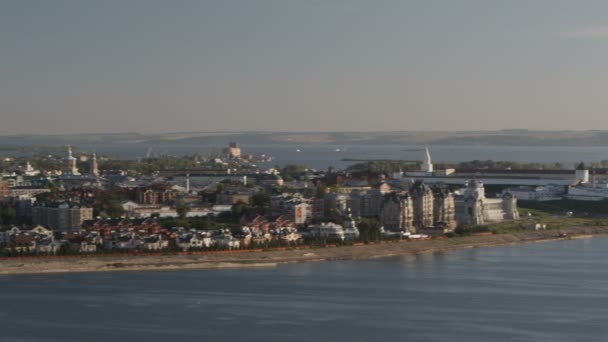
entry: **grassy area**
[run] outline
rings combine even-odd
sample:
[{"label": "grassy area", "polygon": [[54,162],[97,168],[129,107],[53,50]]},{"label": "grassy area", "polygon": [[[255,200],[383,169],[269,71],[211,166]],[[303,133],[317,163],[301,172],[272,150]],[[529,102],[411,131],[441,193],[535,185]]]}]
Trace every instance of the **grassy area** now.
[{"label": "grassy area", "polygon": [[575,216],[585,216],[587,217],[592,216],[601,217],[608,216],[608,200],[598,201],[582,201],[564,199],[560,200],[539,202],[537,201],[518,201],[519,206],[524,210],[530,210],[534,209],[540,211],[558,215],[564,215],[568,212],[573,212]]},{"label": "grassy area", "polygon": [[529,231],[535,229],[536,224],[546,225],[546,229],[562,229],[585,226],[585,227],[600,226],[608,226],[608,219],[606,218],[583,216],[585,217],[567,216],[563,214],[556,214],[554,210],[547,211],[537,208],[520,207],[519,210],[521,219],[517,221],[513,221],[482,225],[467,227],[464,230],[465,235],[477,232],[491,232],[495,234],[501,234],[524,231]]}]

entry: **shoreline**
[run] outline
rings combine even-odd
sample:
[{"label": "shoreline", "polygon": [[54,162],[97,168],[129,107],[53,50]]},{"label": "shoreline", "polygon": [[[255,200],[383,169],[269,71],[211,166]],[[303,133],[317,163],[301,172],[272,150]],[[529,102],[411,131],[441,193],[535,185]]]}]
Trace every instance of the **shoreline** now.
[{"label": "shoreline", "polygon": [[[0,275],[77,273],[145,271],[187,270],[241,268],[274,267],[283,264],[322,261],[353,260],[371,259],[428,253],[447,252],[462,249],[494,247],[565,240],[583,239],[608,235],[608,227],[575,227],[567,229],[540,231],[519,232],[491,235],[433,239],[418,241],[404,241],[376,243],[366,245],[263,251],[241,251],[237,253],[177,255],[139,256],[96,256],[61,258],[8,258],[0,261]],[[567,236],[559,236],[564,232]]]}]

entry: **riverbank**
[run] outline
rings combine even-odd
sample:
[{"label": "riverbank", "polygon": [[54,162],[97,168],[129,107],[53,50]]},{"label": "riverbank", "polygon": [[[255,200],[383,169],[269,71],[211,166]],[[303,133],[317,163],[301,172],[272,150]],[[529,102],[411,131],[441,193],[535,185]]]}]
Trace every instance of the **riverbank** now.
[{"label": "riverbank", "polygon": [[7,258],[0,261],[0,275],[87,272],[146,271],[231,268],[254,267],[273,267],[280,264],[318,261],[366,259],[434,252],[445,252],[458,249],[475,248],[581,238],[590,238],[596,236],[608,236],[608,227],[577,227],[568,229],[524,232],[493,235],[435,239],[416,241],[405,241],[389,242],[355,246],[349,246],[303,249],[260,251],[241,251],[237,253],[216,253],[189,255],[117,256],[106,256],[31,258]]}]

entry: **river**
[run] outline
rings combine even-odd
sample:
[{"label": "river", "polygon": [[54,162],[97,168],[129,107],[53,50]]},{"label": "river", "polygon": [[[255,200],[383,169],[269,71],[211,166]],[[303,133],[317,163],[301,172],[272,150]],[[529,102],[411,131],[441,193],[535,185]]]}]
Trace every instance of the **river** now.
[{"label": "river", "polygon": [[361,261],[344,261],[283,265],[276,268],[183,271],[14,276],[0,276],[0,341],[266,341],[484,341],[604,341],[608,335],[608,269],[608,238],[590,239],[454,251],[453,252]]},{"label": "river", "polygon": [[[367,159],[422,160],[424,157],[423,146],[416,146],[389,144],[383,145],[364,145],[300,144],[252,144],[241,146],[243,153],[266,154],[275,157],[273,161],[263,165],[268,166],[292,164],[302,164],[312,168],[323,169],[332,166],[342,169],[353,163],[343,159]],[[574,168],[575,164],[581,161],[588,162],[598,162],[602,160],[608,160],[608,148],[601,146],[507,146],[485,145],[431,145],[429,148],[434,162],[456,162],[476,160],[499,160],[523,162],[562,163],[568,168]],[[79,145],[78,148],[90,151],[95,150],[99,153],[118,158],[142,158],[149,152],[152,156],[159,154],[188,155],[196,153],[206,154],[221,151],[224,145],[204,145],[177,143],[173,144],[166,143],[157,145],[137,144],[121,144]],[[9,155],[14,153],[4,152]]]}]

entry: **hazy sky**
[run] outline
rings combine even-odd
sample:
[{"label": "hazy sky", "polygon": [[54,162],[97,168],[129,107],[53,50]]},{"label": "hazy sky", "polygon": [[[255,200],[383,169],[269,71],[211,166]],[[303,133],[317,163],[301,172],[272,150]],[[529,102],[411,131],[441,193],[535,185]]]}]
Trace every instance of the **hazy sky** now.
[{"label": "hazy sky", "polygon": [[538,129],[608,129],[608,1],[562,0],[421,0],[417,1],[395,0],[221,0],[211,1],[147,0],[57,1],[1,0],[0,5],[0,134],[25,133],[206,131],[211,130],[281,130],[290,131],[365,130],[429,130],[523,128]]}]

